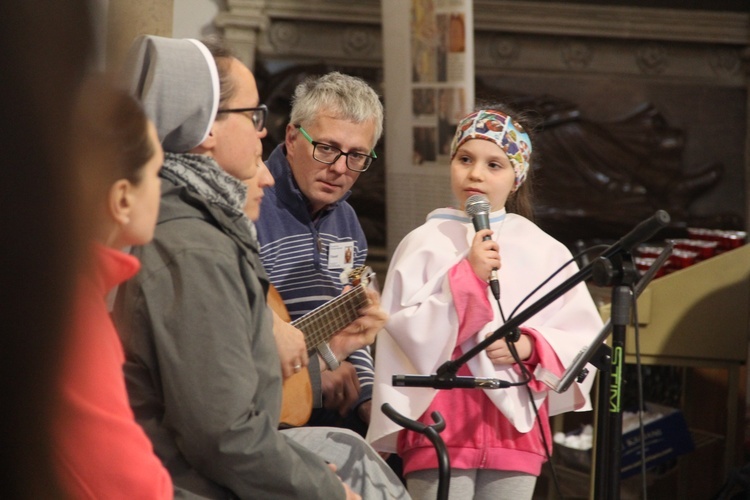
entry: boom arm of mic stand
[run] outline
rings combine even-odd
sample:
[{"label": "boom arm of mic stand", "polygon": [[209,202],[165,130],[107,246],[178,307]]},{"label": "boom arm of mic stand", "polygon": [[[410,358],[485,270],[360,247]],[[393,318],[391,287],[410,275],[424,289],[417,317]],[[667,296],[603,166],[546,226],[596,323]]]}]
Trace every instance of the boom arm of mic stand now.
[{"label": "boom arm of mic stand", "polygon": [[592,276],[592,266],[589,264],[555,288],[546,295],[522,311],[502,325],[490,335],[474,347],[455,360],[448,361],[439,367],[436,372],[438,376],[451,376],[455,375],[463,364],[494,342],[511,334],[524,322],[556,300],[581,282]]},{"label": "boom arm of mic stand", "polygon": [[[604,325],[600,332],[590,345],[580,352],[572,364],[563,374],[554,390],[559,393],[565,392],[582,371],[584,367],[591,359],[596,354],[598,346],[604,343],[612,328],[611,317]],[[673,245],[670,241],[664,249],[649,268],[643,275],[635,286],[635,298],[639,297],[642,292],[652,280],[658,270],[664,263],[671,254],[673,249]]]}]

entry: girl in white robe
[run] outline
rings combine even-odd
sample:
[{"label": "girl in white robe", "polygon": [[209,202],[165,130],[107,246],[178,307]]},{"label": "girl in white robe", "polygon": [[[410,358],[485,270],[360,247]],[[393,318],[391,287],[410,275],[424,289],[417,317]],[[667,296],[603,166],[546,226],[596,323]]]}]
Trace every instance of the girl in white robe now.
[{"label": "girl in white robe", "polygon": [[[579,284],[520,326],[520,337],[513,345],[526,371],[515,361],[504,338],[496,341],[462,366],[456,375],[493,378],[516,383],[531,377],[528,387],[520,385],[502,389],[469,389],[441,390],[392,386],[393,374],[432,374],[449,359],[456,359],[502,325],[519,305],[520,312],[578,271],[566,247],[545,233],[521,213],[530,215],[527,175],[532,148],[530,138],[519,123],[500,110],[480,110],[461,120],[451,147],[451,183],[454,196],[463,207],[469,197],[480,194],[490,204],[490,230],[475,231],[470,218],[463,210],[448,208],[432,211],[424,224],[406,236],[393,254],[380,305],[391,315],[377,341],[373,413],[367,438],[377,450],[401,454],[408,490],[414,499],[435,498],[438,486],[437,459],[434,447],[423,434],[405,431],[381,412],[381,404],[388,402],[401,414],[430,426],[432,411],[439,410],[447,424],[441,435],[449,452],[451,469],[450,499],[532,498],[535,482],[552,446],[548,416],[566,411],[591,409],[589,395],[594,369],[583,382],[558,395],[540,381],[544,373],[560,377],[579,351],[588,346],[602,328],[602,322],[585,284]],[[500,285],[500,300],[496,301],[487,283],[494,269]],[[562,271],[538,291],[529,296],[534,289],[562,266]]]}]

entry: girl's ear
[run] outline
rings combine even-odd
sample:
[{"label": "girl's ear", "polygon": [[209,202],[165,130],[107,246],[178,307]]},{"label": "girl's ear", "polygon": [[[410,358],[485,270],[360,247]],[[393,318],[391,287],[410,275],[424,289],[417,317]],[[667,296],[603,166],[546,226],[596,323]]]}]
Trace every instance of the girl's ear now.
[{"label": "girl's ear", "polygon": [[125,226],[130,222],[131,212],[133,207],[132,188],[132,184],[126,179],[120,179],[110,186],[107,202],[107,208],[112,221],[119,226]]}]

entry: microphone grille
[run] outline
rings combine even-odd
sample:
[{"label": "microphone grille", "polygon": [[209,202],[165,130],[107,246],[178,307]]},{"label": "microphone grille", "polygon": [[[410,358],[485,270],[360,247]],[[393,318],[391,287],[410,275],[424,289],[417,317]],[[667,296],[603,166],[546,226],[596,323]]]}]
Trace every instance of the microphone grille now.
[{"label": "microphone grille", "polygon": [[465,211],[471,218],[477,214],[482,213],[489,213],[491,207],[488,198],[484,195],[479,194],[470,196],[466,201],[465,206]]}]

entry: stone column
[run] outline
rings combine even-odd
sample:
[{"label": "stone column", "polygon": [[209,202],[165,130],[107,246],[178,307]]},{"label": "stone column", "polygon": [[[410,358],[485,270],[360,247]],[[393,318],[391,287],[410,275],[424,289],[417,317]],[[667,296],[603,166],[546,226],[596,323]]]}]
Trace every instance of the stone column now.
[{"label": "stone column", "polygon": [[107,24],[107,32],[106,63],[107,69],[116,70],[122,62],[132,42],[137,36],[145,34],[171,37],[172,33],[173,17],[173,0],[110,0]]},{"label": "stone column", "polygon": [[267,8],[267,0],[228,0],[227,9],[219,13],[215,20],[216,26],[223,31],[225,41],[232,49],[237,58],[249,68],[254,69],[256,51],[258,46],[260,33],[268,28],[268,18],[265,12]]}]

